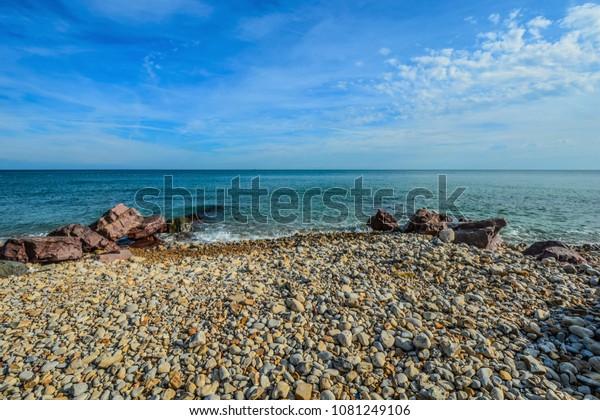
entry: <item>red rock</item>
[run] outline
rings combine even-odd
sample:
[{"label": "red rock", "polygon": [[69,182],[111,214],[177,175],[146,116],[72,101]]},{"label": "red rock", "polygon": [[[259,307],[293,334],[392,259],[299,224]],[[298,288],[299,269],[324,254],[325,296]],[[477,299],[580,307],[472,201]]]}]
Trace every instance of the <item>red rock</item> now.
[{"label": "red rock", "polygon": [[404,233],[416,233],[437,236],[439,232],[448,227],[447,223],[453,221],[450,217],[444,214],[441,214],[435,211],[422,208],[413,215],[404,229]]},{"label": "red rock", "polygon": [[90,228],[106,238],[115,241],[123,237],[130,231],[142,225],[144,219],[136,209],[129,208],[122,204],[118,204],[106,213],[96,222],[89,226]]},{"label": "red rock", "polygon": [[117,251],[120,249],[118,245],[112,241],[98,234],[88,227],[80,224],[70,224],[60,228],[50,233],[48,236],[65,237],[75,237],[81,240],[84,252],[93,252],[99,250],[104,250],[109,252],[113,251]]},{"label": "red rock", "polygon": [[373,230],[378,231],[392,231],[398,229],[398,224],[395,218],[389,213],[382,209],[378,209],[376,215],[372,216],[367,222],[367,226],[370,226]]},{"label": "red rock", "polygon": [[162,241],[154,236],[154,235],[148,237],[137,240],[134,242],[128,245],[128,247],[133,248],[152,248],[156,247],[162,243]]},{"label": "red rock", "polygon": [[536,242],[523,251],[523,255],[536,256],[541,254],[548,248],[552,247],[569,248],[565,244],[559,241],[554,241],[542,241]]},{"label": "red rock", "polygon": [[133,257],[133,254],[128,250],[119,250],[121,251],[110,253],[102,254],[94,256],[97,261],[105,263],[110,262],[129,259]]},{"label": "red rock", "polygon": [[43,263],[52,263],[80,259],[83,255],[83,250],[81,240],[75,237],[27,237],[29,238],[9,239],[0,251],[0,258],[13,260],[22,262]]},{"label": "red rock", "polygon": [[167,227],[165,219],[163,216],[150,216],[148,217],[144,217],[141,226],[138,227],[129,231],[127,235],[132,240],[136,240],[149,237],[157,233],[162,233],[167,231]]},{"label": "red rock", "polygon": [[541,260],[545,258],[549,258],[552,257],[556,259],[556,261],[563,262],[571,263],[576,265],[586,263],[586,259],[577,252],[576,251],[566,247],[549,247],[536,257]]}]

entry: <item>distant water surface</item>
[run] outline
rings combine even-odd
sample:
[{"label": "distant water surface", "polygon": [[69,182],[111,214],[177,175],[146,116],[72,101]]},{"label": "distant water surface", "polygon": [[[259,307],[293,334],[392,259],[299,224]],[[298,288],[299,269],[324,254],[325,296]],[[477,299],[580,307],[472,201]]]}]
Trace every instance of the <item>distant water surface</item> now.
[{"label": "distant water surface", "polygon": [[[361,176],[363,188],[392,189],[395,197],[383,199],[383,207],[389,210],[401,204],[406,205],[406,196],[415,188],[429,189],[436,197],[432,199],[418,198],[415,205],[437,209],[438,175],[446,173],[448,197],[457,186],[467,188],[456,203],[461,213],[468,218],[477,219],[500,216],[509,219],[509,225],[501,234],[506,240],[514,242],[530,242],[543,239],[559,239],[571,243],[600,243],[600,171],[311,171],[151,171],[123,170],[107,171],[80,170],[74,171],[0,171],[0,238],[44,234],[62,225],[75,222],[89,224],[118,202],[136,207],[136,192],[143,188],[156,188],[160,196],[146,199],[147,204],[137,207],[146,215],[150,214],[148,203],[160,205],[160,212],[170,211],[164,204],[164,175],[172,175],[173,187],[189,189],[195,197],[197,189],[204,189],[206,201],[194,205],[215,210],[217,216],[223,215],[223,220],[198,225],[193,239],[201,242],[280,237],[306,231],[365,230],[366,216],[354,217],[354,197],[337,195],[334,200],[349,209],[350,217],[345,217],[338,211],[326,207],[318,196],[311,201],[312,216],[303,218],[300,209],[303,195],[309,190],[339,188],[349,191]],[[252,221],[246,224],[236,222],[231,215],[231,200],[220,203],[216,189],[229,189],[238,175],[242,188],[250,188],[252,178],[260,177],[260,187],[273,191],[279,188],[289,188],[299,195],[298,210],[280,212],[285,215],[296,214],[297,220],[279,224],[270,216],[268,195],[261,198],[259,210],[268,217],[266,222]],[[187,213],[182,199],[175,197],[172,208],[175,217]],[[372,200],[366,198],[360,209],[366,214],[373,213]],[[247,198],[241,200],[242,214],[250,214],[251,201]],[[324,214],[333,217],[333,221],[323,221]]]}]

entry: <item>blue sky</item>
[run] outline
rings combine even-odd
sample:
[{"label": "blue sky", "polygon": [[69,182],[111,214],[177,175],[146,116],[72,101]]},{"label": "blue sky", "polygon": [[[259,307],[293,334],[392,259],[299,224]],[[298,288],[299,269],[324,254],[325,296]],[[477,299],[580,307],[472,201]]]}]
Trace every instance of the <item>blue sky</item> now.
[{"label": "blue sky", "polygon": [[0,169],[64,168],[251,169],[273,168],[426,169],[600,169],[600,2],[554,1],[433,1],[423,0],[325,1],[69,0],[2,0],[0,8]]}]

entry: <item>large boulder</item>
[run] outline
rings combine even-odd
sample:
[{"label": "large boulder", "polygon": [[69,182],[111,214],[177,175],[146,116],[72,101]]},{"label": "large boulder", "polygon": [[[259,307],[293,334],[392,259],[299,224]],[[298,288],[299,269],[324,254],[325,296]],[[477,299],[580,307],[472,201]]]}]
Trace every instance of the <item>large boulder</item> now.
[{"label": "large boulder", "polygon": [[83,247],[80,239],[75,237],[27,237],[29,238],[9,239],[0,250],[0,259],[4,259],[22,262],[41,263],[52,263],[80,259],[83,255]]},{"label": "large boulder", "polygon": [[415,213],[404,228],[404,233],[413,233],[437,236],[440,232],[448,227],[448,222],[453,221],[450,217],[444,214],[441,214],[435,211],[422,208]]},{"label": "large boulder", "polygon": [[398,224],[395,218],[389,213],[382,209],[378,209],[376,214],[370,218],[367,222],[367,226],[371,227],[374,231],[392,231],[398,229]]},{"label": "large boulder", "polygon": [[466,229],[454,230],[454,243],[462,243],[483,249],[494,250],[502,243],[502,239],[498,236],[496,231],[490,227],[485,228]]},{"label": "large boulder", "polygon": [[70,224],[60,228],[48,234],[48,236],[65,237],[71,237],[80,238],[84,252],[106,251],[109,252],[118,251],[120,248],[116,243],[106,238],[95,232],[89,227],[79,224]]},{"label": "large boulder", "polygon": [[144,220],[140,213],[136,209],[127,207],[123,204],[118,204],[107,212],[97,221],[90,226],[91,229],[108,239],[115,241],[123,237],[130,231],[141,226]]},{"label": "large boulder", "polygon": [[138,227],[129,231],[127,234],[130,240],[137,240],[150,237],[156,233],[163,233],[167,231],[167,227],[165,219],[163,216],[150,216],[148,217],[144,217],[142,224]]},{"label": "large boulder", "polygon": [[525,255],[534,256],[538,259],[541,260],[545,258],[554,258],[560,262],[565,262],[573,264],[581,264],[586,262],[585,258],[581,256],[578,252],[570,248],[561,242],[557,241],[541,241],[533,244],[526,249],[523,253]]},{"label": "large boulder", "polygon": [[0,261],[0,278],[6,277],[14,275],[23,275],[28,273],[28,267],[24,264],[20,262],[14,261]]},{"label": "large boulder", "polygon": [[127,246],[130,248],[155,248],[163,242],[155,236],[153,234],[152,236],[146,237],[135,241],[128,244]]},{"label": "large boulder", "polygon": [[482,249],[493,250],[503,243],[499,235],[500,230],[507,226],[508,222],[505,218],[496,218],[477,221],[467,221],[452,225],[455,235],[454,243],[464,243],[471,246],[475,246]]}]

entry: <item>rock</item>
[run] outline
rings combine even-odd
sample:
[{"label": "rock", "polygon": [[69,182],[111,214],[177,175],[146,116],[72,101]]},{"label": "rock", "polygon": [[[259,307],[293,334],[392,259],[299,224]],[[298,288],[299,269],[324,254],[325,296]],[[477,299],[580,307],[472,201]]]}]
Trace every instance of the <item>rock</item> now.
[{"label": "rock", "polygon": [[78,384],[74,384],[71,388],[71,396],[75,398],[85,393],[88,389],[88,385],[85,383],[76,383]]},{"label": "rock", "polygon": [[546,367],[539,361],[537,359],[530,355],[526,355],[523,359],[529,368],[530,372],[536,374],[545,374],[547,371]]},{"label": "rock", "polygon": [[108,239],[115,241],[125,236],[130,231],[140,226],[144,220],[140,213],[135,208],[129,208],[123,204],[120,203],[108,211],[97,221],[90,226],[91,229]]},{"label": "rock", "polygon": [[167,226],[169,234],[184,233],[190,233],[194,231],[193,224],[193,219],[185,217],[176,218],[167,222]]},{"label": "rock", "polygon": [[373,366],[378,367],[376,368],[381,368],[385,365],[386,361],[386,357],[385,353],[381,352],[377,352],[372,358]]},{"label": "rock", "polygon": [[597,356],[600,356],[600,342],[597,341],[593,339],[587,337],[582,340],[586,349],[592,353]]},{"label": "rock", "polygon": [[473,229],[465,229],[455,230],[455,243],[462,243],[482,249],[495,250],[502,242],[501,238],[497,234],[495,230],[491,227],[485,227],[487,228]]},{"label": "rock", "polygon": [[406,233],[413,233],[430,235],[435,236],[448,227],[447,223],[453,220],[445,214],[441,214],[435,211],[422,208],[413,215],[403,230]]},{"label": "rock", "polygon": [[137,240],[150,237],[157,233],[163,233],[168,230],[164,216],[154,216],[144,217],[142,222],[140,226],[129,231],[127,233],[128,238],[132,240]]},{"label": "rock", "polygon": [[86,252],[105,251],[110,252],[117,251],[121,248],[114,242],[97,233],[88,227],[80,224],[70,224],[55,230],[48,234],[48,236],[65,237],[73,237],[78,238],[81,240],[83,251]]},{"label": "rock", "polygon": [[15,276],[24,275],[29,272],[28,267],[24,264],[20,262],[14,261],[6,261],[0,260],[0,278],[11,276]]},{"label": "rock", "polygon": [[395,218],[389,213],[382,209],[378,209],[376,214],[370,218],[367,222],[367,226],[371,227],[375,231],[393,231],[398,229],[398,224]]},{"label": "rock", "polygon": [[0,250],[0,259],[4,259],[18,261],[24,263],[52,263],[80,259],[83,255],[83,251],[81,242],[79,238],[67,237],[27,237],[29,238],[9,239]]},{"label": "rock", "polygon": [[346,330],[340,333],[336,336],[336,339],[341,346],[346,348],[352,346],[352,334],[351,332]]},{"label": "rock", "polygon": [[136,304],[132,304],[130,303],[125,306],[123,310],[126,313],[133,313],[138,311],[138,305]]},{"label": "rock", "polygon": [[127,260],[133,257],[133,254],[128,250],[121,250],[117,252],[95,255],[94,259],[100,262],[106,263],[123,260]]},{"label": "rock", "polygon": [[275,399],[284,399],[288,397],[290,391],[290,387],[289,384],[284,381],[279,381],[275,387],[273,389],[272,394],[272,398]]},{"label": "rock", "polygon": [[578,264],[582,263],[586,261],[579,253],[573,250],[568,248],[556,247],[549,247],[544,250],[545,251],[536,257],[541,260],[548,258],[553,258],[557,261],[562,262],[567,262],[573,264]]},{"label": "rock", "polygon": [[117,353],[117,354],[102,359],[98,364],[99,367],[103,369],[109,368],[111,366],[119,362],[123,359],[123,354],[121,353]]},{"label": "rock", "polygon": [[571,333],[581,338],[587,338],[585,337],[593,338],[595,333],[591,330],[587,328],[576,325],[572,325],[568,327],[568,328]]},{"label": "rock", "polygon": [[442,230],[441,230],[438,235],[439,239],[446,243],[449,243],[454,242],[455,238],[455,233],[453,229],[447,228]]},{"label": "rock", "polygon": [[379,340],[384,348],[388,349],[393,347],[395,342],[395,339],[391,331],[383,330],[380,335],[380,340]]},{"label": "rock", "polygon": [[557,261],[562,262],[566,262],[577,265],[585,263],[586,261],[581,255],[561,242],[557,241],[541,241],[533,244],[523,251],[523,255],[534,256],[539,260],[544,260],[548,258],[553,258]]},{"label": "rock", "polygon": [[336,398],[332,391],[328,390],[324,390],[326,391],[322,391],[320,395],[322,401],[323,400],[336,400]]},{"label": "rock", "polygon": [[536,242],[528,247],[523,251],[523,255],[534,256],[538,256],[544,252],[546,248],[552,247],[569,248],[561,242],[557,241],[540,241]]},{"label": "rock", "polygon": [[191,349],[201,346],[204,346],[206,343],[206,335],[205,331],[198,331],[190,340],[187,346]]},{"label": "rock", "polygon": [[151,235],[151,236],[140,239],[126,245],[130,248],[140,249],[143,248],[149,248],[147,249],[155,248],[162,244],[162,241],[155,236],[156,235]]},{"label": "rock", "polygon": [[299,400],[311,400],[312,398],[312,384],[310,384],[303,382],[299,382],[296,387],[294,394],[295,398]]},{"label": "rock", "polygon": [[428,335],[423,332],[420,332],[413,340],[413,345],[418,349],[429,349],[431,346],[431,342],[428,336]]},{"label": "rock", "polygon": [[302,312],[305,310],[304,306],[301,302],[296,299],[292,298],[287,298],[285,302],[287,307],[291,310],[297,312]]},{"label": "rock", "polygon": [[24,371],[19,374],[19,379],[24,383],[30,382],[35,376],[33,372],[29,371]]},{"label": "rock", "polygon": [[493,372],[490,368],[483,367],[485,368],[480,368],[477,372],[477,376],[481,382],[481,385],[485,388],[490,388],[494,385],[491,379]]},{"label": "rock", "polygon": [[164,363],[160,363],[157,368],[157,372],[160,374],[164,374],[170,372],[171,368],[171,367],[170,363],[166,362],[162,362]]}]

